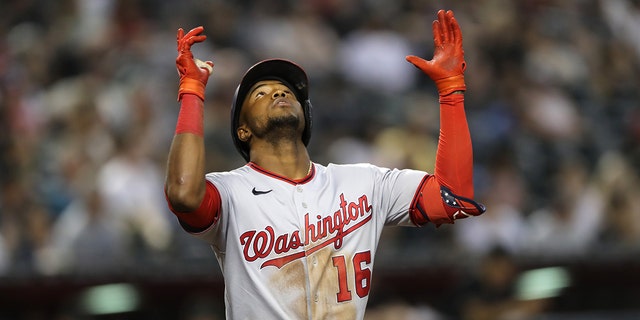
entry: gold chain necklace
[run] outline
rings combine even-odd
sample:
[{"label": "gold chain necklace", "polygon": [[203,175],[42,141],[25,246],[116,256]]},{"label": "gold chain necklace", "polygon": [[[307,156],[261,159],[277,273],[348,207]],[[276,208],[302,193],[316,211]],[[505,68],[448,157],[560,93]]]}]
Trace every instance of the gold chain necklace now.
[{"label": "gold chain necklace", "polygon": [[311,173],[313,166],[312,160],[311,162],[310,160],[309,168],[307,174],[307,176]]}]

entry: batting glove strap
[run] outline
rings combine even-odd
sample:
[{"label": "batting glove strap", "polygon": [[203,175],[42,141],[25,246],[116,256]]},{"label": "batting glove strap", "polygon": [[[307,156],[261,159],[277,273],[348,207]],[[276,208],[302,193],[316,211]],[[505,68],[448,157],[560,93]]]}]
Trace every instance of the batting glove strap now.
[{"label": "batting glove strap", "polygon": [[193,94],[197,96],[204,101],[205,95],[205,85],[202,81],[186,77],[182,77],[180,81],[179,89],[178,94],[178,101],[182,100],[182,95],[188,93]]},{"label": "batting glove strap", "polygon": [[466,87],[463,73],[458,75],[441,79],[435,81],[436,86],[438,90],[440,96],[445,96],[450,94],[456,91],[466,91]]}]

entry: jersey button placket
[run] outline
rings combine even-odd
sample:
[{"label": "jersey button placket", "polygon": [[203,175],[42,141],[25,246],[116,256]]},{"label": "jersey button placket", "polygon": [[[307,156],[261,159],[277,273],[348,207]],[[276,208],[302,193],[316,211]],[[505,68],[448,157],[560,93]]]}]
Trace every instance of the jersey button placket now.
[{"label": "jersey button placket", "polygon": [[[303,193],[304,189],[301,185],[297,185],[294,190],[295,190],[293,196],[296,210],[298,214],[300,221],[300,232],[306,237],[307,235],[305,231],[305,217],[308,213],[307,208],[308,206],[305,201]],[[306,262],[305,264],[307,269],[305,273],[307,278],[307,285],[311,287],[311,283],[309,281],[310,269],[315,267],[316,261],[315,257],[308,259],[311,257],[307,256],[305,258]],[[309,294],[314,291],[312,288],[309,292],[308,299],[312,299],[316,304],[319,300],[317,293],[312,296]],[[310,265],[309,260],[312,260]],[[305,245],[305,251],[307,249]]]},{"label": "jersey button placket", "polygon": [[304,196],[304,192],[303,194],[304,188],[300,185],[296,185],[293,193],[293,197],[295,206],[295,210],[298,216],[298,219],[300,223],[300,230],[301,234],[306,236],[305,231],[305,216],[308,212],[306,210],[308,206],[305,201]]}]

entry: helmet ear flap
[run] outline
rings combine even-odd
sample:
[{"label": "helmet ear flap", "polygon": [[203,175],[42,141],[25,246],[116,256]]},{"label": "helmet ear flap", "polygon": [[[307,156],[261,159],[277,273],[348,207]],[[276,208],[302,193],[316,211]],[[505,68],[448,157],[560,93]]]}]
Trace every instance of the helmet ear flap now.
[{"label": "helmet ear flap", "polygon": [[239,85],[234,95],[230,116],[231,128],[231,132],[232,140],[236,149],[247,162],[250,160],[249,153],[249,146],[247,142],[241,140],[238,135],[239,120],[240,116],[241,107],[242,107],[241,103],[238,103],[240,98],[240,90],[241,86]]},{"label": "helmet ear flap", "polygon": [[307,146],[309,142],[311,137],[312,125],[313,124],[312,117],[312,105],[309,99],[306,99],[303,105],[303,110],[305,123],[305,127],[302,134],[302,140],[305,146]]}]

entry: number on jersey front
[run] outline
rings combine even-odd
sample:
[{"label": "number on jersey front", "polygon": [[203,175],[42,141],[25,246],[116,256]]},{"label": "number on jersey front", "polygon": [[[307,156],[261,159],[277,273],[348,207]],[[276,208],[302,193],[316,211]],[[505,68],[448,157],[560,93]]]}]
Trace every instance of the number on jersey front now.
[{"label": "number on jersey front", "polygon": [[[370,290],[371,271],[368,267],[371,262],[371,254],[369,250],[364,252],[356,253],[353,258],[354,278],[354,283],[356,294],[362,298],[368,295]],[[344,255],[332,257],[334,267],[336,267],[338,276],[339,291],[337,294],[337,302],[344,302],[352,299],[352,294],[349,288],[347,267],[345,257]]]}]

